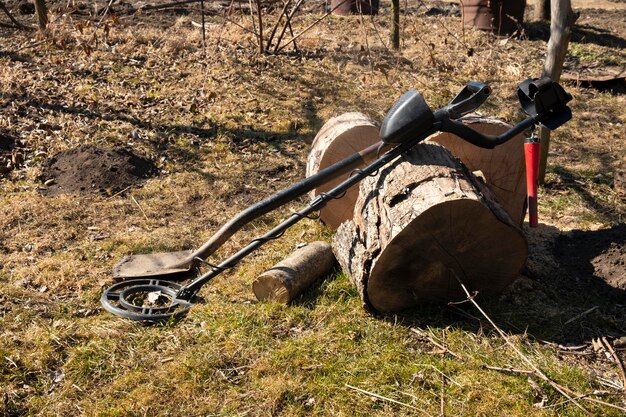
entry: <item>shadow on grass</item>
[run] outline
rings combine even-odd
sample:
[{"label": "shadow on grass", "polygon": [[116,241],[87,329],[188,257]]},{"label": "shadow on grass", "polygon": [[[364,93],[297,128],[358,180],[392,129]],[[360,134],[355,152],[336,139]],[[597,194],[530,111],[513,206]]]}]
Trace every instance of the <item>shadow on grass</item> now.
[{"label": "shadow on grass", "polygon": [[[626,334],[626,276],[609,277],[604,264],[612,262],[612,257],[606,254],[620,247],[622,254],[614,259],[621,263],[626,257],[626,224],[607,229],[595,231],[584,231],[580,230],[564,233],[551,226],[541,226],[539,232],[531,231],[529,238],[530,253],[529,266],[525,272],[530,278],[524,277],[512,284],[511,289],[498,299],[476,299],[479,304],[502,329],[513,333],[527,333],[538,339],[563,344],[580,344],[600,336],[618,337]],[[455,326],[471,331],[478,331],[483,328],[490,329],[490,325],[470,303],[445,307],[423,307],[389,319],[398,320],[410,326]],[[619,270],[624,275],[626,267],[622,264]]]},{"label": "shadow on grass", "polygon": [[[594,212],[599,214],[604,220],[614,222],[619,221],[620,214],[618,209],[607,200],[600,199],[598,193],[594,193],[590,192],[590,183],[600,184],[603,180],[608,187],[609,177],[597,177],[591,178],[583,176],[574,171],[559,165],[556,165],[550,168],[550,172],[558,176],[555,180],[548,181],[544,184],[544,188],[551,191],[566,190],[571,191],[580,197],[586,206]],[[606,167],[610,167],[613,163],[612,157],[605,153],[600,153],[593,155]]]},{"label": "shadow on grass", "polygon": [[[170,135],[193,134],[203,141],[215,138],[218,133],[223,133],[232,142],[233,150],[241,149],[252,143],[261,142],[271,143],[283,156],[300,159],[299,155],[291,154],[282,143],[298,136],[297,132],[275,132],[262,130],[244,129],[234,129],[215,124],[209,127],[180,124],[155,123],[151,121],[132,116],[122,110],[102,106],[98,107],[90,106],[72,106],[46,99],[40,99],[18,94],[0,92],[0,97],[5,103],[0,102],[0,110],[12,103],[18,104],[18,112],[22,112],[24,117],[28,117],[28,108],[43,109],[52,112],[67,114],[97,120],[124,122],[138,128],[156,132],[157,139],[144,139],[161,152],[166,152],[184,161],[194,161],[199,159],[200,153],[168,141],[165,136]],[[314,121],[316,110],[314,106],[309,119]]]},{"label": "shadow on grass", "polygon": [[[617,36],[607,29],[601,28],[586,24],[576,24],[574,27],[571,40],[573,42],[587,44],[594,44],[601,46],[622,49],[626,48],[626,39]],[[550,36],[550,22],[533,21],[525,24],[525,34],[529,40],[541,40],[547,42]]]},{"label": "shadow on grass", "polygon": [[[537,339],[562,344],[581,344],[599,336],[618,337],[626,335],[626,225],[622,224],[611,228],[595,231],[576,230],[564,233],[553,227],[543,225],[529,233],[530,257],[526,275],[511,285],[502,297],[488,299],[477,296],[477,302],[502,329],[511,333],[526,333]],[[476,333],[493,330],[491,325],[470,302],[445,306],[431,305],[421,306],[396,314],[373,314],[377,318],[408,327],[454,327]],[[293,303],[308,308],[315,308],[318,299],[323,296],[325,286],[317,283]],[[358,297],[355,291],[346,293],[346,297]],[[619,264],[616,269],[611,262]]]}]

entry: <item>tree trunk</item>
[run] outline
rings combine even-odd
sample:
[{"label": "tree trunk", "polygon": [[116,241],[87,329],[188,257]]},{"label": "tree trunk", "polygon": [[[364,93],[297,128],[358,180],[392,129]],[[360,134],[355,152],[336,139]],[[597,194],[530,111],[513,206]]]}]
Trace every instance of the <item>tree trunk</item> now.
[{"label": "tree trunk", "polygon": [[[547,54],[543,72],[543,76],[549,76],[553,81],[559,82],[569,42],[571,38],[573,26],[577,17],[573,13],[570,0],[551,0],[551,30],[550,37],[547,48]],[[541,152],[538,183],[543,184],[545,181],[545,174],[550,142],[550,130],[544,127],[539,127],[539,134],[541,145]]]},{"label": "tree trunk", "polygon": [[47,8],[45,4],[45,0],[36,0],[34,1],[35,5],[35,8],[37,16],[38,22],[39,27],[42,31],[46,29],[48,21],[47,12]]},{"label": "tree trunk", "polygon": [[392,16],[391,37],[392,47],[396,50],[400,48],[400,4],[399,0],[391,0]]},{"label": "tree trunk", "polygon": [[551,5],[549,0],[536,0],[534,7],[534,19],[542,21],[549,21],[551,16],[550,9]]},{"label": "tree trunk", "polygon": [[333,241],[333,251],[344,271],[349,274],[367,308],[384,312],[394,312],[424,303],[457,301],[466,298],[457,278],[470,288],[486,295],[499,293],[517,277],[527,258],[527,245],[521,230],[495,200],[492,194],[455,158],[444,148],[435,144],[420,144],[373,177],[368,177],[361,184],[361,189],[354,213],[354,220],[343,223],[338,230]]},{"label": "tree trunk", "polygon": [[[308,177],[353,154],[362,150],[379,141],[379,130],[371,120],[366,115],[356,112],[351,112],[332,118],[321,128],[313,142],[307,161],[306,173]],[[320,218],[329,228],[336,229],[344,221],[352,218],[355,203],[358,196],[358,187],[351,187],[342,198],[329,201],[327,205],[320,210]],[[346,179],[351,173],[346,173],[313,190],[310,195],[314,197],[323,192],[327,192]],[[364,160],[362,166],[368,161]]]}]

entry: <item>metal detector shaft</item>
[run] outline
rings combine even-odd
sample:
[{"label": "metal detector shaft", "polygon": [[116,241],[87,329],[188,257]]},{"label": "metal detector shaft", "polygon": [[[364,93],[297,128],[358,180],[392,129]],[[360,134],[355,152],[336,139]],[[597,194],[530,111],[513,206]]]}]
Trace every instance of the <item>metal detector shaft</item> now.
[{"label": "metal detector shaft", "polygon": [[340,197],[343,193],[369,175],[375,172],[440,129],[439,123],[435,123],[429,131],[397,146],[384,154],[373,162],[361,169],[357,169],[354,174],[326,193],[322,193],[312,200],[308,206],[294,213],[290,217],[262,236],[254,239],[249,244],[221,263],[179,290],[176,298],[182,300],[190,300],[201,288],[205,284],[225,270],[233,267],[245,257],[266,243],[279,237],[289,228],[308,216],[312,213],[321,209],[331,200]]},{"label": "metal detector shaft", "polygon": [[243,210],[225,224],[205,243],[192,253],[192,258],[205,259],[218,249],[235,233],[247,224],[261,216],[286,204],[337,177],[358,167],[370,156],[376,153],[382,144],[379,142],[338,162],[299,182]]}]

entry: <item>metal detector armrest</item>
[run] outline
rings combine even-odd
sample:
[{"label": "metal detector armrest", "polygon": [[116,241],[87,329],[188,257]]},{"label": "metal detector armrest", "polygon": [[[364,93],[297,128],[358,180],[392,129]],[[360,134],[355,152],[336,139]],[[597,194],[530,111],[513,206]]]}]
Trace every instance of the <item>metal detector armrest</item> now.
[{"label": "metal detector armrest", "polygon": [[433,112],[429,107],[420,93],[414,89],[409,90],[399,98],[386,115],[381,126],[380,135],[382,142],[396,144],[405,142],[433,128],[436,122],[448,119],[456,119],[475,110],[482,105],[491,93],[491,88],[481,82],[470,81],[452,101],[443,108]]}]

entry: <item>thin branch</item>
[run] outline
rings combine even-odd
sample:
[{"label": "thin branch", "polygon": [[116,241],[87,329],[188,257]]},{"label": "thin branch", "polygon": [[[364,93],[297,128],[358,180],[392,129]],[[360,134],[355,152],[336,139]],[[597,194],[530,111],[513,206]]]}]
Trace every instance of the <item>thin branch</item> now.
[{"label": "thin branch", "polygon": [[581,318],[599,308],[599,306],[595,306],[571,318],[564,323],[563,322],[563,326],[564,326],[576,320]]},{"label": "thin branch", "polygon": [[204,53],[206,59],[206,28],[205,13],[205,9],[204,0],[200,0],[201,14],[202,34],[202,44]]},{"label": "thin branch", "polygon": [[531,370],[517,369],[510,367],[499,367],[487,365],[482,366],[486,369],[493,370],[501,372],[514,373],[518,373],[531,375],[535,375],[535,372]]},{"label": "thin branch", "polygon": [[424,337],[431,343],[440,349],[445,353],[447,353],[461,361],[462,361],[466,360],[460,355],[455,353],[445,346],[437,342],[431,337],[430,336],[425,334],[417,329],[413,328],[409,330],[419,335]]},{"label": "thin branch", "polygon": [[224,9],[224,16],[222,16],[218,14],[218,16],[223,18],[225,20],[224,21],[220,29],[216,44],[216,49],[218,49],[219,48],[223,33],[225,29],[226,25],[226,23],[230,21],[229,20],[226,16],[226,11],[232,11],[234,0],[231,0],[229,5],[228,8]]},{"label": "thin branch", "polygon": [[22,24],[14,17],[6,6],[3,1],[0,1],[0,8],[14,24],[18,29],[27,30],[32,30],[32,28],[27,27]]},{"label": "thin branch", "polygon": [[[291,10],[286,16],[286,22],[290,22],[293,17],[303,3],[303,0],[298,0]],[[281,43],[287,28],[287,24],[285,24],[282,28],[277,40],[276,43],[273,53],[275,53],[276,54]]]},{"label": "thin branch", "polygon": [[312,28],[318,24],[324,19],[330,15],[335,10],[349,0],[343,0],[329,11],[310,25],[304,29],[297,35],[293,37],[286,43],[281,47],[273,52],[277,53],[284,49],[288,45],[306,33]]},{"label": "thin branch", "polygon": [[139,209],[143,215],[144,216],[145,220],[149,220],[149,219],[145,212],[139,203],[131,193],[130,196],[130,197],[132,200],[136,205]]},{"label": "thin branch", "polygon": [[603,336],[601,340],[607,349],[611,354],[613,357],[619,368],[622,380],[622,390],[626,390],[626,374],[623,363],[613,348],[608,340]]},{"label": "thin branch", "polygon": [[248,0],[249,4],[250,14],[250,19],[251,17],[253,31],[257,40],[261,45],[261,50],[262,48],[262,39],[260,38],[256,28],[256,22],[254,18],[253,8],[252,4],[252,0]]},{"label": "thin branch", "polygon": [[256,0],[257,16],[258,20],[259,32],[258,38],[259,46],[259,51],[262,55],[265,52],[263,36],[263,22],[262,15],[261,0]]},{"label": "thin branch", "polygon": [[[587,415],[591,416],[593,415],[577,401],[570,396],[563,387],[553,381],[544,373],[514,344],[510,340],[507,336],[486,313],[471,296],[471,295],[456,273],[452,272],[470,301],[493,327],[504,340],[518,355],[528,366],[535,371],[536,375],[544,381],[552,386],[559,392]],[[574,394],[574,396],[578,396],[578,394]]]},{"label": "thin branch", "polygon": [[446,378],[451,382],[456,385],[460,388],[463,388],[461,384],[460,384],[456,381],[444,373],[436,367],[434,365],[428,364],[417,364],[418,366],[422,366],[431,368],[438,372],[438,373]]},{"label": "thin branch", "polygon": [[426,411],[416,407],[390,398],[371,392],[352,386],[348,384],[345,384],[346,387],[357,391],[364,394],[386,401],[399,405],[415,410],[419,411],[428,415],[430,415]]},{"label": "thin branch", "polygon": [[148,5],[142,6],[138,9],[144,11],[157,10],[173,7],[185,5],[198,2],[202,0],[179,0],[181,1],[176,1],[167,3],[152,5]]},{"label": "thin branch", "polygon": [[279,25],[283,17],[286,13],[288,8],[291,3],[292,0],[288,0],[285,2],[283,2],[283,7],[276,21],[276,22],[271,31],[271,33],[267,41],[267,44],[266,49],[268,50],[271,48],[273,40]]}]

